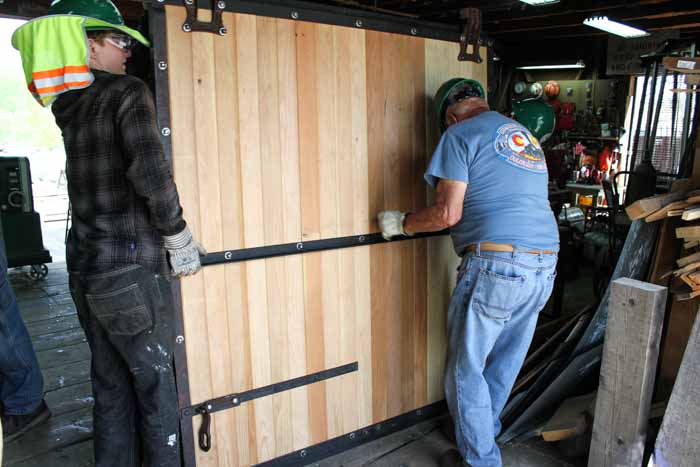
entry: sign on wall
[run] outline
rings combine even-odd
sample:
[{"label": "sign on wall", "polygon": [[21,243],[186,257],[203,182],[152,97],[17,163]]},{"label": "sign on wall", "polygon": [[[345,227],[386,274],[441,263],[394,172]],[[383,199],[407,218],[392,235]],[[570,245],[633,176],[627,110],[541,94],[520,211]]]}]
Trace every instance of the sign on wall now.
[{"label": "sign on wall", "polygon": [[625,39],[620,37],[610,36],[608,40],[607,67],[607,75],[616,75],[643,74],[644,70],[639,59],[640,55],[654,51],[663,45],[663,42],[669,39],[677,39],[679,36],[679,30],[670,30],[651,34],[650,36],[636,39]]}]

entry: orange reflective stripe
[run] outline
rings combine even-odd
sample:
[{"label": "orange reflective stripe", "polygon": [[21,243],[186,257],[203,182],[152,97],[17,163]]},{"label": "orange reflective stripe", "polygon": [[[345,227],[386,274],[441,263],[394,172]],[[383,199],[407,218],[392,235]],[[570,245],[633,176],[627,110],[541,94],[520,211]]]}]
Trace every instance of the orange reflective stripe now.
[{"label": "orange reflective stripe", "polygon": [[87,65],[80,65],[78,66],[67,66],[60,68],[49,70],[36,72],[32,73],[32,77],[34,80],[59,76],[69,73],[86,73],[90,70]]}]

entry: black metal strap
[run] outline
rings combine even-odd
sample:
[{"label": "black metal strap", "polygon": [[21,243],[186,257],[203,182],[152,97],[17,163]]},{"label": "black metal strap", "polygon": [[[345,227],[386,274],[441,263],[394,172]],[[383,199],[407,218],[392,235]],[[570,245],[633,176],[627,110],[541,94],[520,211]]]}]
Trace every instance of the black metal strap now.
[{"label": "black metal strap", "polygon": [[[460,52],[458,56],[458,61],[472,61],[477,63],[481,63],[482,59],[480,55],[481,35],[481,11],[476,8],[465,8],[460,11],[460,18],[465,21],[460,39]],[[467,54],[467,47],[472,44],[472,52]]]},{"label": "black metal strap", "polygon": [[183,418],[199,415],[203,417],[198,436],[200,449],[206,452],[211,449],[211,435],[210,431],[211,419],[211,413],[217,412],[238,406],[245,402],[308,385],[353,372],[358,371],[358,363],[356,362],[333,368],[255,389],[210,400],[197,405],[182,409],[181,414]]},{"label": "black metal strap", "polygon": [[[291,243],[209,253],[201,259],[201,265],[206,266],[283,256],[362,246],[389,242],[379,233],[368,234],[310,241],[306,242]],[[412,236],[401,236],[390,240],[393,242],[447,235],[448,231],[444,230],[439,232],[427,233],[419,233]]]},{"label": "black metal strap", "polygon": [[304,465],[311,465],[318,461],[340,453],[428,420],[444,415],[447,411],[447,403],[443,400],[429,405],[380,422],[323,442],[256,465],[255,467],[294,467]]},{"label": "black metal strap", "polygon": [[[408,35],[454,42],[459,42],[460,35],[459,26],[415,18],[392,15],[360,9],[296,0],[277,0],[273,2],[262,0],[197,0],[200,8],[213,7],[214,13],[218,10],[230,12],[304,21],[392,33]],[[154,5],[160,8],[166,4],[182,6],[183,0],[155,0]]]}]

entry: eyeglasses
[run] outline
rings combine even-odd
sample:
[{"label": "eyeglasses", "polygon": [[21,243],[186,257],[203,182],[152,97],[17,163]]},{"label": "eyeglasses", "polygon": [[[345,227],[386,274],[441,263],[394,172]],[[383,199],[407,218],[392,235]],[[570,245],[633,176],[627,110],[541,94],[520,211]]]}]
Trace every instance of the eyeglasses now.
[{"label": "eyeglasses", "polygon": [[129,50],[135,46],[136,42],[133,38],[127,35],[115,34],[111,34],[113,35],[105,37],[105,40],[116,47],[125,51]]}]

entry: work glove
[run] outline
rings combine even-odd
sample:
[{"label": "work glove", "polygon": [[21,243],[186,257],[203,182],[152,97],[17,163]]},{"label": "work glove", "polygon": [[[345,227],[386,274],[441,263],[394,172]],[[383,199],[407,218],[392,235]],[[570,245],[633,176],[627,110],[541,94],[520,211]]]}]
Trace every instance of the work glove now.
[{"label": "work glove", "polygon": [[377,216],[379,226],[382,232],[382,235],[385,240],[391,240],[392,237],[401,235],[410,236],[413,234],[408,234],[404,229],[403,224],[407,213],[396,210],[390,211],[380,211]]},{"label": "work glove", "polygon": [[201,244],[193,238],[188,228],[186,226],[183,231],[175,235],[163,237],[164,242],[164,246],[168,253],[170,265],[172,270],[172,275],[176,277],[194,274],[201,269],[200,255],[208,254]]}]

